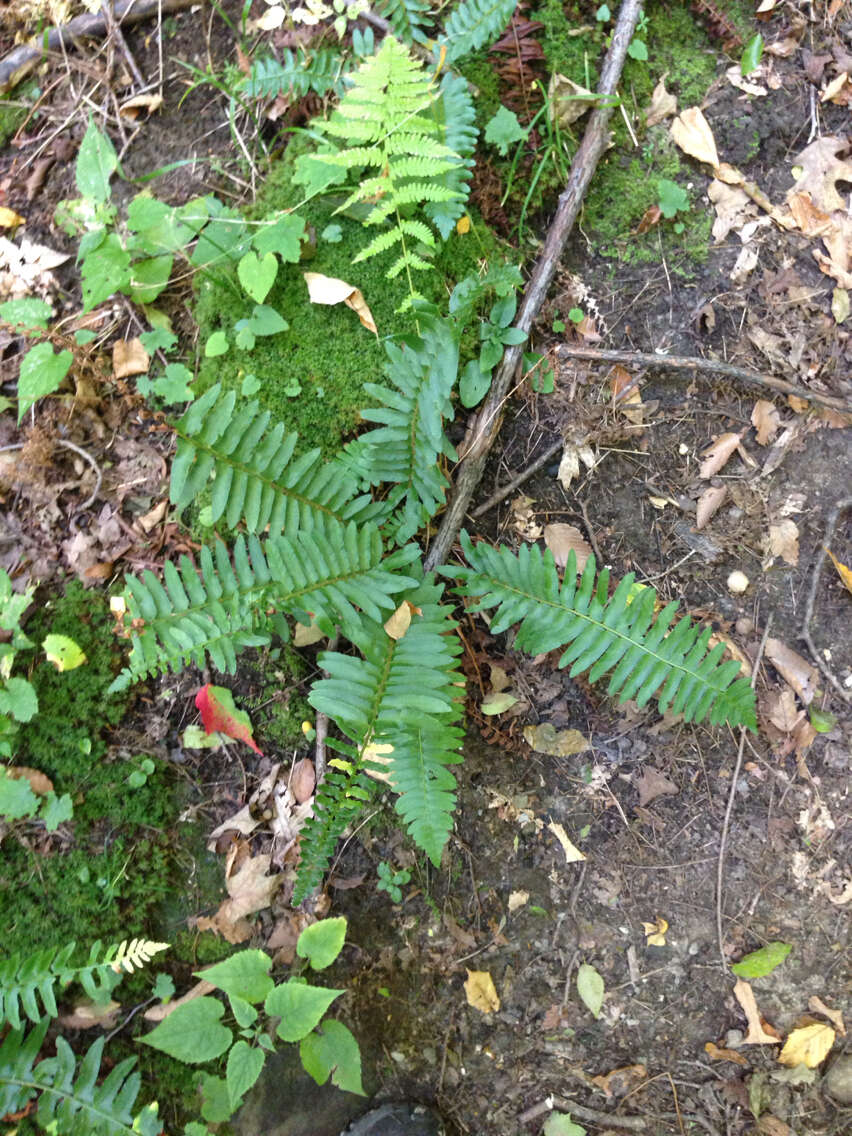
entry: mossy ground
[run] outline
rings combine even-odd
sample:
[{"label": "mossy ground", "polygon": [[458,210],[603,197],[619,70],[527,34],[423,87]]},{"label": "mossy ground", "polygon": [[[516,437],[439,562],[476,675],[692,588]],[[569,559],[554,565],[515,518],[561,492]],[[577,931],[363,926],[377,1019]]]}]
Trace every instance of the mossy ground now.
[{"label": "mossy ground", "polygon": [[28,115],[30,102],[35,100],[40,92],[37,83],[31,79],[16,87],[12,95],[0,97],[0,148],[4,147],[22,125]]}]

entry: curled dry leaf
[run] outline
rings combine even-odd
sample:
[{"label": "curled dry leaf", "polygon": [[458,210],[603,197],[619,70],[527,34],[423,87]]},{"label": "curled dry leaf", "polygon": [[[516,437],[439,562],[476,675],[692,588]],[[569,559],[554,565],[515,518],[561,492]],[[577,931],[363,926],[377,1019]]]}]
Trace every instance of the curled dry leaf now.
[{"label": "curled dry leaf", "polygon": [[548,89],[548,102],[550,119],[564,129],[569,127],[595,105],[596,97],[593,92],[581,86],[565,75],[554,73],[551,78]]},{"label": "curled dry leaf", "polygon": [[411,623],[413,607],[407,601],[403,601],[399,606],[383,625],[385,631],[389,637],[397,641],[404,637]]},{"label": "curled dry leaf", "polygon": [[298,648],[311,645],[321,640],[326,637],[324,632],[312,621],[310,625],[305,625],[298,622],[295,625],[293,637],[293,645]]},{"label": "curled dry leaf", "polygon": [[646,945],[651,946],[666,946],[666,934],[669,928],[668,921],[661,917],[657,917],[654,922],[647,922],[643,921],[642,925],[644,933],[646,937]]},{"label": "curled dry leaf", "polygon": [[784,561],[792,566],[797,565],[799,557],[799,531],[797,525],[788,517],[776,523],[770,524],[767,542],[767,560],[763,567],[768,567],[776,557],[781,557]]},{"label": "curled dry leaf", "polygon": [[290,778],[290,789],[296,802],[301,804],[307,801],[312,797],[316,784],[316,775],[313,762],[310,758],[304,758],[295,763]]},{"label": "curled dry leaf", "polygon": [[647,1076],[647,1068],[642,1064],[636,1064],[614,1069],[606,1074],[599,1075],[591,1078],[592,1082],[596,1085],[610,1098],[621,1098],[636,1088]]},{"label": "curled dry leaf", "polygon": [[377,328],[370,310],[359,289],[338,278],[332,278],[315,272],[304,272],[304,277],[308,286],[309,296],[312,303],[328,305],[344,304],[356,312],[363,326],[377,335]]},{"label": "curled dry leaf", "polygon": [[720,471],[740,444],[741,434],[729,432],[719,436],[702,454],[703,459],[699,471],[700,477],[706,478],[712,477]]},{"label": "curled dry leaf", "polygon": [[705,1044],[705,1051],[711,1060],[717,1060],[728,1061],[744,1067],[748,1067],[749,1063],[745,1057],[734,1050],[717,1046],[714,1042],[710,1041]]},{"label": "curled dry leaf", "polygon": [[767,701],[767,716],[772,724],[785,734],[791,732],[804,715],[804,711],[799,708],[792,691],[788,688],[775,693]]},{"label": "curled dry leaf", "polygon": [[784,679],[807,705],[812,701],[817,689],[818,671],[800,655],[778,639],[771,637],[766,641],[765,654],[766,659],[773,664]]},{"label": "curled dry leaf", "polygon": [[586,751],[591,747],[590,741],[579,731],[575,729],[569,729],[557,731],[552,723],[544,723],[540,725],[529,725],[524,727],[523,736],[528,745],[537,752],[553,756],[565,757]]},{"label": "curled dry leaf", "polygon": [[646,127],[651,127],[661,122],[666,118],[677,113],[677,102],[676,97],[667,91],[665,86],[666,71],[653,89],[650,104],[646,112]]},{"label": "curled dry leaf", "polygon": [[671,135],[677,146],[689,155],[716,168],[720,165],[712,130],[699,107],[692,107],[683,111],[673,122],[671,128]]},{"label": "curled dry leaf", "polygon": [[809,1068],[815,1068],[826,1058],[834,1043],[837,1034],[832,1027],[822,1023],[813,1023],[791,1031],[778,1057],[779,1063],[791,1067],[802,1064]]},{"label": "curled dry leaf", "polygon": [[589,470],[593,469],[596,463],[594,451],[585,441],[578,442],[566,439],[557,475],[557,479],[564,488],[568,490],[573,479],[579,475],[581,461]]},{"label": "curled dry leaf", "polygon": [[647,765],[641,775],[634,783],[639,794],[639,803],[642,808],[659,796],[664,795],[676,795],[679,791],[678,787],[656,768]]},{"label": "curled dry leaf", "polygon": [[780,1038],[776,1035],[770,1034],[764,1027],[764,1022],[758,1010],[752,988],[748,982],[738,979],[733,989],[734,995],[742,1008],[748,1023],[748,1032],[742,1044],[779,1044]]},{"label": "curled dry leaf", "polygon": [[468,1004],[486,1014],[498,1011],[501,1004],[491,975],[486,971],[473,971],[467,970],[468,977],[464,984],[465,992]]},{"label": "curled dry leaf", "polygon": [[715,177],[708,188],[708,196],[713,204],[716,213],[711,232],[716,244],[722,243],[731,231],[741,229],[744,224],[755,217],[757,213],[756,207],[742,187],[729,185]]},{"label": "curled dry leaf", "polygon": [[751,421],[756,431],[756,442],[763,447],[772,442],[781,424],[780,414],[774,404],[767,400],[761,399],[756,402],[751,415]]},{"label": "curled dry leaf", "polygon": [[565,853],[567,862],[572,863],[586,860],[585,855],[574,845],[567,835],[562,825],[556,822],[551,821],[547,826],[549,830],[554,834],[559,841]]},{"label": "curled dry leaf", "polygon": [[727,495],[728,490],[726,485],[720,486],[711,486],[704,490],[698,500],[696,514],[696,529],[700,530],[705,526],[722,505]]},{"label": "curled dry leaf", "polygon": [[578,573],[582,573],[588,559],[594,552],[577,527],[563,523],[555,523],[544,526],[544,539],[547,547],[553,555],[556,565],[560,568],[565,568],[571,551],[575,553]]},{"label": "curled dry leaf", "polygon": [[526,905],[529,900],[529,892],[523,890],[511,891],[508,900],[508,910],[511,913]]},{"label": "curled dry leaf", "polygon": [[852,594],[852,570],[836,558],[830,549],[825,549],[832,561],[839,576],[847,590]]},{"label": "curled dry leaf", "polygon": [[147,372],[150,362],[150,358],[139,337],[127,341],[117,340],[113,345],[113,370],[115,378],[123,378]]},{"label": "curled dry leaf", "polygon": [[239,869],[226,879],[226,887],[229,895],[212,918],[200,917],[195,921],[199,930],[213,930],[232,943],[241,942],[250,937],[253,927],[244,917],[269,906],[281,881],[280,875],[268,876],[271,859],[268,854],[246,859]]},{"label": "curled dry leaf", "polygon": [[846,1030],[842,1012],[828,1007],[818,996],[815,995],[810,998],[808,1003],[809,1009],[816,1013],[822,1014],[830,1020],[838,1032],[842,1036],[846,1036]]}]

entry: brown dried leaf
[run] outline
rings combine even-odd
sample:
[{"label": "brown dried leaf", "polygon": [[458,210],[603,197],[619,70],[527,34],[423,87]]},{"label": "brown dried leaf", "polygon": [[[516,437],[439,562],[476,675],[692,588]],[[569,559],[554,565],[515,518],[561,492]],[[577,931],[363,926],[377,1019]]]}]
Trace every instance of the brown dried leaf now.
[{"label": "brown dried leaf", "polygon": [[52,780],[41,772],[31,767],[19,766],[6,766],[5,771],[6,776],[11,779],[20,779],[28,781],[33,793],[40,796],[48,794],[54,788]]},{"label": "brown dried leaf", "polygon": [[773,665],[806,705],[812,701],[817,689],[818,671],[800,655],[778,639],[770,637],[766,642],[765,657]]},{"label": "brown dried leaf", "polygon": [[711,231],[716,244],[722,243],[731,231],[741,229],[743,225],[757,215],[757,209],[747,193],[739,186],[729,185],[715,177],[708,188],[708,195],[714,206],[716,214]]},{"label": "brown dried leaf", "polygon": [[82,998],[74,1007],[70,1013],[61,1014],[57,1019],[58,1023],[65,1029],[89,1029],[97,1027],[104,1029],[111,1029],[116,1025],[121,1008],[121,1004],[111,1000],[103,1004],[96,1003],[87,998]]},{"label": "brown dried leaf", "polygon": [[642,1064],[636,1064],[614,1069],[608,1073],[596,1076],[591,1078],[592,1082],[596,1085],[610,1098],[620,1098],[624,1096],[647,1078],[647,1068]]},{"label": "brown dried leaf", "polygon": [[774,404],[767,400],[761,399],[756,402],[751,415],[751,421],[756,431],[756,440],[759,445],[764,446],[770,443],[774,438],[781,424],[780,414]]},{"label": "brown dried leaf", "polygon": [[123,378],[147,372],[150,362],[150,358],[138,336],[128,341],[117,340],[113,345],[113,370],[115,378]]},{"label": "brown dried leaf", "polygon": [[567,863],[572,863],[586,860],[585,855],[575,846],[567,835],[563,826],[556,822],[552,821],[548,823],[547,827],[556,837],[560,843],[566,856]]},{"label": "brown dried leaf", "polygon": [[792,566],[797,565],[799,557],[799,531],[797,525],[788,517],[778,522],[770,524],[767,545],[768,562],[763,565],[767,568],[776,557],[781,557],[784,561]]},{"label": "brown dried leaf", "polygon": [[788,196],[806,191],[818,209],[827,214],[846,209],[845,196],[837,189],[837,182],[852,182],[852,160],[839,157],[849,148],[848,138],[842,136],[824,135],[810,144],[796,157],[795,164],[801,167],[803,171]]},{"label": "brown dried leaf", "polygon": [[804,711],[800,709],[791,690],[787,688],[772,694],[767,700],[766,705],[768,718],[776,728],[786,734],[791,732],[804,715]]},{"label": "brown dried leaf", "polygon": [[335,305],[342,302],[356,312],[363,326],[377,335],[377,328],[370,310],[360,290],[338,278],[332,278],[316,272],[303,272],[308,287],[309,297],[312,303],[327,305]]},{"label": "brown dried leaf", "polygon": [[704,490],[698,499],[696,514],[696,529],[701,530],[719,509],[726,498],[728,490],[726,485],[720,486],[711,486]]},{"label": "brown dried leaf", "polygon": [[325,638],[325,633],[313,622],[309,625],[304,625],[297,622],[294,629],[293,641],[293,645],[298,648],[311,645]]},{"label": "brown dried leaf", "polygon": [[640,777],[634,779],[634,784],[639,794],[639,800],[640,806],[644,807],[660,795],[676,795],[679,791],[678,787],[656,768],[649,766],[645,766]]},{"label": "brown dried leaf", "polygon": [[467,970],[468,979],[463,983],[468,1004],[486,1014],[499,1011],[501,1003],[490,974],[486,971],[473,971]]},{"label": "brown dried leaf", "polygon": [[389,637],[397,641],[404,637],[410,626],[414,607],[407,601],[403,601],[383,625],[385,631]]},{"label": "brown dried leaf", "polygon": [[658,124],[666,118],[677,113],[677,98],[665,89],[665,80],[668,73],[664,73],[654,88],[649,106],[646,112],[646,127],[651,127]]},{"label": "brown dried leaf", "polygon": [[564,757],[583,752],[591,748],[591,743],[581,732],[575,729],[569,729],[557,731],[551,722],[538,725],[528,725],[523,728],[523,736],[528,745],[537,752],[553,756]]},{"label": "brown dried leaf", "polygon": [[313,761],[308,758],[304,758],[295,763],[290,779],[290,789],[296,802],[301,804],[307,801],[312,797],[316,784],[316,775]]},{"label": "brown dried leaf", "polygon": [[814,995],[809,1000],[808,1006],[813,1012],[821,1014],[828,1018],[841,1036],[846,1036],[846,1031],[842,1011],[829,1008],[818,996]]},{"label": "brown dried leaf", "polygon": [[720,1047],[711,1041],[705,1044],[705,1051],[711,1060],[719,1060],[732,1062],[741,1066],[748,1067],[749,1063],[747,1059],[741,1054],[731,1049]]},{"label": "brown dried leaf", "polygon": [[563,523],[555,523],[544,526],[544,542],[553,555],[556,565],[560,568],[565,568],[571,551],[575,553],[578,573],[582,573],[589,556],[593,555],[593,550],[577,527]]},{"label": "brown dried leaf", "polygon": [[252,934],[252,925],[244,918],[269,906],[281,881],[280,875],[271,876],[267,874],[271,861],[270,855],[260,855],[246,860],[239,869],[226,879],[226,887],[229,895],[212,918],[199,917],[196,924],[200,930],[210,929],[223,936],[228,942],[235,943],[244,941]]},{"label": "brown dried leaf", "polygon": [[721,434],[703,453],[703,459],[699,471],[699,476],[703,478],[710,478],[720,471],[740,444],[741,433],[729,433]]},{"label": "brown dried leaf", "polygon": [[748,982],[738,978],[733,989],[734,996],[742,1008],[748,1023],[748,1031],[742,1043],[758,1045],[767,1044],[778,1044],[780,1038],[767,1032],[764,1026],[764,1021],[759,1013],[752,988]]},{"label": "brown dried leaf", "polygon": [[683,111],[673,122],[671,128],[671,135],[677,146],[689,155],[715,168],[719,166],[719,159],[712,131],[699,107],[692,107]]}]

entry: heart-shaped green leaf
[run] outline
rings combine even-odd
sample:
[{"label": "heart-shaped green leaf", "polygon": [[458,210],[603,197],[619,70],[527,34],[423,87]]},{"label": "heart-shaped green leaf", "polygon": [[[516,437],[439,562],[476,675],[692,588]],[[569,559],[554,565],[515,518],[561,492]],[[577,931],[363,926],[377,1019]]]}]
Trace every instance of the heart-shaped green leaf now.
[{"label": "heart-shaped green leaf", "polygon": [[239,281],[246,292],[257,303],[261,305],[273,286],[278,270],[278,261],[275,255],[270,252],[265,254],[262,259],[253,251],[249,251],[239,260],[237,268]]}]

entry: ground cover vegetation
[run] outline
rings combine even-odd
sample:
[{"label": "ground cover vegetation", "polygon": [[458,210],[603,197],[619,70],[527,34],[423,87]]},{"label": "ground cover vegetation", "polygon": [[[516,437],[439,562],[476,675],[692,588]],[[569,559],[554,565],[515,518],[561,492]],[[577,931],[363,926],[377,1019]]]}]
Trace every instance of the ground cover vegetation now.
[{"label": "ground cover vegetation", "polygon": [[[132,1055],[105,1069],[103,1037],[79,1058],[53,1026],[58,996],[79,984],[96,1017],[112,1013],[114,989],[125,974],[135,983],[165,943],[122,935],[155,922],[174,874],[164,833],[180,795],[154,751],[110,755],[104,734],[126,717],[139,682],[176,683],[187,669],[234,677],[251,651],[291,673],[303,666],[297,648],[325,639],[302,701],[285,712],[287,740],[307,707],[332,727],[306,810],[292,805],[292,907],[311,912],[342,835],[357,826],[369,803],[386,791],[413,845],[438,869],[453,827],[464,730],[458,611],[487,613],[491,636],[512,630],[514,649],[534,657],[558,652],[558,666],[641,708],[650,702],[687,723],[758,729],[754,689],[723,640],[628,573],[619,579],[572,547],[558,564],[551,549],[524,542],[517,553],[461,533],[460,559],[429,573],[422,563],[430,529],[448,501],[456,411],[481,405],[506,347],[526,345],[527,334],[514,326],[524,259],[479,216],[468,199],[485,143],[518,239],[566,174],[578,142],[575,111],[593,105],[597,63],[612,31],[612,12],[600,5],[585,39],[572,34],[581,15],[550,1],[531,14],[543,29],[540,73],[510,107],[484,56],[518,14],[516,0],[461,0],[440,22],[419,2],[382,0],[383,36],[356,22],[364,6],[339,3],[327,12],[339,44],[290,48],[227,77],[194,75],[225,90],[232,115],[286,93],[329,100],[298,134],[250,207],[238,208],[209,193],[174,207],[146,188],[120,205],[114,191],[122,161],[109,135],[89,116],[74,168],[78,197],[59,203],[54,223],[76,242],[84,316],[121,293],[150,323],[134,342],[136,388],[173,442],[168,503],[196,540],[195,548],[128,575],[109,602],[76,584],[21,624],[34,597],[0,571],[0,808],[9,877],[32,875],[38,851],[31,834],[73,823],[74,845],[36,867],[45,891],[60,893],[62,875],[75,878],[74,901],[44,920],[22,895],[11,930],[15,952],[0,962],[0,1115],[18,1113],[41,1130],[68,1133],[160,1132],[155,1086],[143,1086]],[[172,1006],[175,984],[164,970],[142,988],[167,1008],[157,1026],[136,1039],[175,1061],[214,1068],[200,1073],[200,1120],[182,1117],[184,1136],[201,1136],[236,1112],[279,1042],[298,1043],[301,1063],[316,1082],[363,1094],[358,1041],[343,1022],[323,1016],[342,991],[308,984],[300,972],[276,984],[270,954],[243,948],[193,973],[212,989]],[[697,262],[706,251],[710,219],[694,215],[679,151],[664,132],[647,131],[638,159],[617,150],[631,128],[625,115],[583,221],[600,235],[602,255],[630,260],[674,249]],[[67,384],[96,334],[84,327],[69,333],[44,299],[22,296],[0,303],[0,316],[12,334],[26,338],[13,406],[20,427]],[[654,8],[636,30],[623,85],[636,108],[659,96],[649,61],[689,100],[711,75],[691,17]],[[196,693],[204,731],[257,749],[250,720],[227,689],[207,681]],[[295,955],[317,972],[333,965],[344,945],[346,919],[309,921],[295,942]],[[196,368],[162,306],[181,279],[191,281],[200,341]],[[598,1017],[604,980],[584,963],[577,978],[579,998]],[[523,357],[530,392],[552,392],[554,375],[533,351]],[[378,887],[398,904],[411,874],[381,862]],[[233,892],[232,927],[256,911]],[[262,890],[269,857],[243,863]],[[556,1112],[544,1132],[583,1131]],[[89,946],[92,906],[100,912],[98,940]],[[106,846],[99,837],[109,824],[121,830]],[[574,306],[566,318],[580,326],[586,315]],[[816,713],[814,730],[833,728]]]}]

